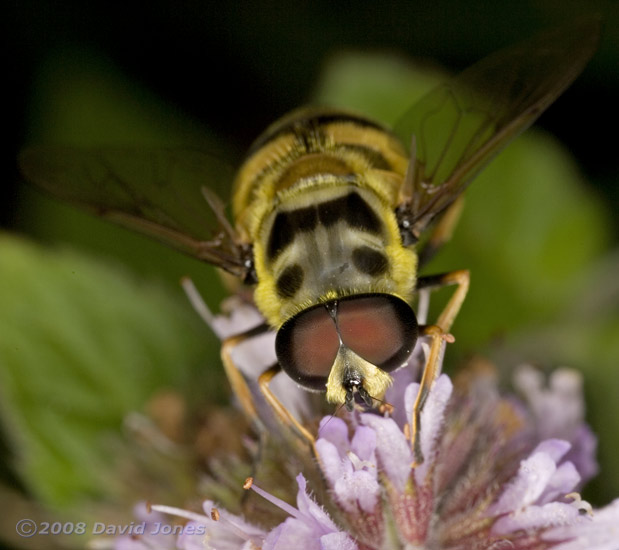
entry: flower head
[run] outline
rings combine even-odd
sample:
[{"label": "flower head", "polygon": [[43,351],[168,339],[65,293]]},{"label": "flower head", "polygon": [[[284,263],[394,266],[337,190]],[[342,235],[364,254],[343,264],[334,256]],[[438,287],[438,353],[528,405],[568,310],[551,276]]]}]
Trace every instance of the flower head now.
[{"label": "flower head", "polygon": [[[565,369],[553,373],[548,384],[528,366],[517,371],[515,385],[524,397],[501,396],[492,368],[476,368],[452,380],[444,374],[437,378],[420,417],[420,444],[425,462],[416,465],[410,439],[410,421],[419,386],[416,382],[400,383],[419,371],[424,359],[421,346],[407,367],[397,374],[396,387],[387,394],[394,411],[380,414],[374,411],[341,411],[342,416],[326,416],[320,421],[313,450],[276,433],[275,476],[266,474],[247,486],[275,512],[253,520],[250,506],[245,517],[229,513],[206,500],[202,515],[155,505],[157,513],[166,512],[188,519],[191,533],[183,532],[176,540],[177,548],[192,550],[203,549],[286,550],[294,547],[321,550],[381,550],[385,549],[488,550],[508,549],[517,550],[619,550],[619,500],[600,510],[593,510],[576,492],[596,470],[594,436],[584,422],[579,376]],[[144,546],[116,546],[120,549],[167,548],[168,540],[143,539]],[[297,468],[296,484],[284,473]],[[290,401],[303,394],[287,395]]]}]

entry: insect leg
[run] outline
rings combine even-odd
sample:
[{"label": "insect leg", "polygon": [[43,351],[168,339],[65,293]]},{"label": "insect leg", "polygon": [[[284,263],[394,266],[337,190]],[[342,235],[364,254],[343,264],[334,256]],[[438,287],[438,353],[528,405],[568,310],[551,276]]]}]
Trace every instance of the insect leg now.
[{"label": "insect leg", "polygon": [[258,384],[263,395],[277,417],[285,426],[296,429],[297,433],[300,434],[314,449],[315,440],[314,436],[294,417],[269,388],[269,383],[281,370],[280,364],[276,363],[260,375],[258,379]]},{"label": "insect leg", "polygon": [[428,325],[420,327],[420,334],[424,336],[429,336],[431,340],[430,349],[425,367],[423,373],[418,394],[413,407],[411,422],[411,447],[413,451],[415,465],[421,464],[424,460],[423,454],[421,450],[420,439],[420,416],[434,382],[440,374],[440,368],[442,355],[445,343],[454,341],[452,336],[444,332],[438,325]]},{"label": "insect leg", "polygon": [[435,325],[421,326],[421,334],[431,338],[430,349],[420,385],[419,391],[414,405],[411,422],[411,444],[416,464],[420,464],[424,460],[420,445],[420,416],[430,391],[440,372],[441,358],[445,342],[453,342],[454,338],[448,332],[463,302],[469,287],[470,275],[467,270],[460,270],[438,275],[421,277],[417,280],[417,289],[430,288],[438,288],[449,285],[457,285],[456,290],[441,313]]},{"label": "insect leg", "polygon": [[424,266],[438,251],[444,244],[450,241],[460,217],[464,204],[464,196],[461,195],[441,214],[438,222],[433,228],[429,238],[419,253],[419,265]]},{"label": "insect leg", "polygon": [[[243,375],[234,363],[231,353],[234,348],[243,342],[268,331],[270,327],[265,323],[261,323],[251,328],[238,334],[223,338],[220,353],[225,372],[233,392],[239,400],[242,408],[250,422],[257,423],[259,419],[249,387]],[[215,318],[193,283],[188,277],[181,278],[181,284],[193,308],[216,335]]]},{"label": "insect leg", "polygon": [[416,286],[416,290],[425,289],[436,289],[452,285],[457,285],[456,290],[444,308],[435,324],[439,327],[446,333],[450,330],[452,324],[460,309],[468,291],[470,280],[470,274],[468,270],[457,270],[451,272],[435,275],[419,277]]},{"label": "insect leg", "polygon": [[[234,393],[237,397],[247,417],[254,423],[259,422],[259,418],[251,392],[245,378],[234,363],[231,353],[234,348],[243,342],[271,329],[265,322],[243,333],[223,339],[221,350],[221,357],[227,377]],[[269,384],[273,377],[281,371],[281,367],[276,363],[261,374],[258,378],[258,384],[261,392],[277,418],[285,426],[295,430],[313,449],[315,442],[315,438],[287,409],[270,389]]]},{"label": "insect leg", "polygon": [[231,354],[233,349],[243,342],[268,331],[271,328],[265,322],[244,332],[226,338],[222,341],[221,352],[221,357],[225,372],[233,392],[238,398],[244,412],[251,422],[258,422],[258,416],[252,395],[248,385],[243,375],[234,363]]}]

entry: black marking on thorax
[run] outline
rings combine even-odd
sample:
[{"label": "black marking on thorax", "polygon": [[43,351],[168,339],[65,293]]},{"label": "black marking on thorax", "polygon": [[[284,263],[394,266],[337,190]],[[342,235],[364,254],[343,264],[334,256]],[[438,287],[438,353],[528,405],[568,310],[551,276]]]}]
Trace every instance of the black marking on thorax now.
[{"label": "black marking on thorax", "polygon": [[304,277],[304,272],[302,267],[298,264],[293,264],[286,267],[276,281],[277,294],[282,298],[292,298],[302,286]]},{"label": "black marking on thorax", "polygon": [[358,193],[353,191],[341,197],[314,205],[293,210],[280,212],[276,215],[270,233],[267,246],[267,259],[273,263],[284,249],[293,242],[297,233],[313,231],[320,224],[327,228],[342,220],[351,228],[358,229],[376,235],[380,234],[382,230],[382,223],[374,211]]},{"label": "black marking on thorax", "polygon": [[387,273],[389,266],[389,262],[386,256],[381,252],[367,246],[362,246],[355,248],[352,252],[353,263],[360,272],[375,277]]}]

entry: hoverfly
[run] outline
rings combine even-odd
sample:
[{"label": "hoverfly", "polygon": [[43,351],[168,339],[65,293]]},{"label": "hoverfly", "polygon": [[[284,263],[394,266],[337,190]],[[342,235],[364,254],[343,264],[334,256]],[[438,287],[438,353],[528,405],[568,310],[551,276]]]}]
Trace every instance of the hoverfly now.
[{"label": "hoverfly", "polygon": [[[381,399],[392,380],[391,373],[406,363],[420,335],[430,336],[431,344],[412,420],[413,443],[418,460],[422,459],[417,445],[419,413],[438,373],[441,348],[466,295],[470,277],[466,270],[418,278],[418,252],[415,247],[423,232],[432,225],[433,231],[422,255],[438,247],[450,232],[457,199],[480,169],[514,137],[530,125],[565,89],[584,68],[596,46],[600,29],[597,17],[573,23],[492,55],[430,92],[405,113],[392,131],[362,116],[333,109],[307,108],[293,112],[267,129],[252,146],[232,185],[233,224],[226,218],[223,201],[209,187],[217,160],[200,151],[39,148],[25,150],[20,159],[24,177],[55,195],[93,210],[96,214],[156,238],[232,274],[254,288],[254,301],[266,323],[223,342],[222,357],[230,382],[248,414],[255,414],[247,384],[231,359],[231,349],[246,338],[275,329],[277,364],[259,377],[260,388],[280,418],[312,439],[308,431],[290,415],[268,388],[269,381],[281,370],[306,389],[326,392],[327,401],[352,408],[356,402],[371,407],[376,399]],[[456,289],[434,325],[419,326],[411,302],[417,290],[456,284]]]}]

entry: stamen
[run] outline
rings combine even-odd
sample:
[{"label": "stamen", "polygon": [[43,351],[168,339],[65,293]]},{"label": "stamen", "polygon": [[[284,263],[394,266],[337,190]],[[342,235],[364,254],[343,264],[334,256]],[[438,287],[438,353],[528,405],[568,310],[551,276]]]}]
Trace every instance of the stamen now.
[{"label": "stamen", "polygon": [[207,325],[216,333],[214,329],[214,316],[203,299],[190,277],[184,276],[181,279],[181,285],[189,301],[193,308]]},{"label": "stamen", "polygon": [[[178,517],[181,517],[189,520],[208,525],[209,518],[206,516],[178,508],[164,505],[152,505],[150,509],[160,512]],[[228,526],[241,538],[245,540],[250,540],[254,541],[255,537],[248,534],[243,526],[237,524],[229,517],[220,517],[219,511],[213,507],[210,512],[210,519],[216,521],[220,521]]]},{"label": "stamen", "polygon": [[266,500],[270,502],[291,516],[297,518],[302,518],[297,508],[294,507],[282,500],[276,497],[265,491],[253,483],[253,478],[247,478],[243,487],[243,488],[247,490],[251,489],[261,496]]},{"label": "stamen", "polygon": [[349,450],[346,454],[353,466],[356,472],[363,469],[363,468],[374,469],[376,468],[376,464],[366,460],[361,460],[354,452]]},{"label": "stamen", "polygon": [[207,518],[203,515],[179,508],[165,505],[154,504],[150,506],[150,510],[159,512],[178,517],[181,517],[191,521],[195,521],[204,524]]},{"label": "stamen", "polygon": [[591,505],[588,501],[583,500],[581,496],[578,492],[573,492],[564,496],[573,501],[571,504],[576,507],[581,515],[587,515],[591,517],[593,516],[593,509]]}]

